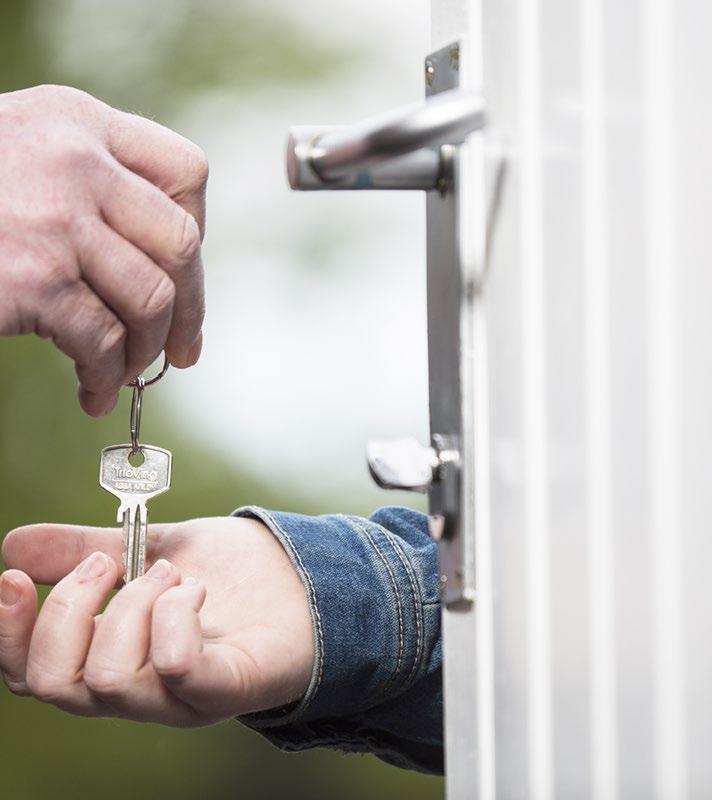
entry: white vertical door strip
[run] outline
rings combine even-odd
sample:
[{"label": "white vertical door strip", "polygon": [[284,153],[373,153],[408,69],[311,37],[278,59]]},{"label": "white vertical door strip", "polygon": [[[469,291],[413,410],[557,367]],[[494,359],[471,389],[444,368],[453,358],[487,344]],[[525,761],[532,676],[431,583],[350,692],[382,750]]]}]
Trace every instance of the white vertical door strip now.
[{"label": "white vertical door strip", "polygon": [[548,458],[546,413],[547,375],[544,315],[544,267],[542,234],[541,101],[540,8],[538,0],[521,0],[519,4],[520,112],[521,138],[521,251],[523,282],[524,421],[524,467],[527,549],[528,642],[529,766],[530,797],[534,800],[550,800],[553,789],[549,546],[548,523]]},{"label": "white vertical door strip", "polygon": [[648,0],[645,4],[645,93],[644,100],[647,197],[646,229],[649,290],[651,493],[651,531],[653,550],[655,696],[654,701],[654,765],[658,800],[681,800],[686,797],[685,736],[684,622],[681,605],[681,544],[684,532],[679,530],[678,487],[677,417],[675,244],[674,73],[672,0]]},{"label": "white vertical door strip", "polygon": [[603,30],[603,0],[582,0],[580,29],[582,92],[583,243],[585,284],[586,368],[587,508],[590,570],[590,627],[591,759],[592,799],[597,800],[614,800],[617,796],[617,741],[613,575],[611,469],[610,318],[610,280],[607,253],[605,111],[605,56]]}]

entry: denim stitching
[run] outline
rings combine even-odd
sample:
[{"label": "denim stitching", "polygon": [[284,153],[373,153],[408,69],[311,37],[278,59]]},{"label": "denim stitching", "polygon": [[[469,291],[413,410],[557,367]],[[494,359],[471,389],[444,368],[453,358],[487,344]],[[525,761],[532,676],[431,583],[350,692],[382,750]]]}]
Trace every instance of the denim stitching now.
[{"label": "denim stitching", "polygon": [[383,693],[385,694],[399,676],[402,664],[404,652],[404,629],[402,605],[401,599],[397,583],[391,567],[372,535],[357,519],[343,516],[343,519],[354,528],[361,531],[368,539],[378,554],[384,564],[389,575],[396,599],[397,610],[398,614],[398,627],[399,645],[397,661],[395,669],[384,686]]},{"label": "denim stitching", "polygon": [[405,685],[407,685],[414,677],[421,662],[423,645],[423,632],[422,611],[420,601],[420,595],[414,573],[411,564],[404,551],[401,544],[392,533],[378,523],[371,523],[380,528],[392,546],[407,573],[413,595],[413,599],[416,619],[416,650],[415,659]]},{"label": "denim stitching", "polygon": [[318,665],[317,680],[308,702],[299,710],[300,717],[314,698],[320,686],[323,674],[324,658],[324,643],[321,616],[319,610],[316,590],[310,574],[303,562],[300,554],[288,533],[266,509],[259,509],[281,533],[286,539],[303,572],[307,579],[310,589],[310,593],[313,607],[315,611],[319,643],[319,658]]}]

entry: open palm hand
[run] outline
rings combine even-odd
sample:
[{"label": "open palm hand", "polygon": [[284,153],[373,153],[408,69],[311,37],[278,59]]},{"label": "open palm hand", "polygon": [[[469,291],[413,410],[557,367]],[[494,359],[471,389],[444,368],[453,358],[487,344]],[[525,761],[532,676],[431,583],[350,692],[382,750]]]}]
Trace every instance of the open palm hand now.
[{"label": "open palm hand", "polygon": [[[30,695],[77,715],[113,716],[180,726],[205,725],[240,714],[281,706],[297,699],[307,690],[314,657],[310,616],[304,587],[282,546],[260,521],[227,517],[198,519],[176,524],[150,526],[146,575],[128,584],[111,597],[111,591],[121,582],[123,541],[121,530],[50,524],[31,525],[11,532],[3,544],[3,557],[9,568],[0,578],[0,670],[8,687],[17,694]],[[34,582],[55,584],[39,612]]]}]

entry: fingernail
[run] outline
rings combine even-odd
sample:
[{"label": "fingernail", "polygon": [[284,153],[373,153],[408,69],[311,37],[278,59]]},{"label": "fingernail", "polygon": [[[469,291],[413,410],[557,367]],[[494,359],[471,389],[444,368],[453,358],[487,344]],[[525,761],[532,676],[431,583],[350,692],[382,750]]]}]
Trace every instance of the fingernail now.
[{"label": "fingernail", "polygon": [[117,396],[113,396],[101,407],[100,416],[106,416],[113,411],[116,405],[117,400]]},{"label": "fingernail", "polygon": [[106,395],[102,393],[91,392],[80,384],[78,388],[80,402],[82,407],[86,412],[95,417],[100,417],[108,415],[114,409],[119,395]]},{"label": "fingernail", "polygon": [[14,605],[19,600],[21,593],[20,587],[9,578],[5,576],[0,576],[0,602],[3,606],[10,607]]},{"label": "fingernail", "polygon": [[108,561],[106,555],[100,552],[96,552],[79,564],[75,571],[78,576],[84,581],[96,578],[102,575],[107,571],[108,565]]},{"label": "fingernail", "polygon": [[201,333],[193,344],[188,352],[188,358],[187,356],[188,364],[191,366],[197,363],[202,351],[203,341],[203,337]]},{"label": "fingernail", "polygon": [[160,559],[147,571],[146,576],[158,580],[162,580],[168,577],[172,571],[172,567],[170,563],[164,559]]},{"label": "fingernail", "polygon": [[183,580],[183,585],[196,586],[199,582],[196,578],[192,577],[188,577]]}]

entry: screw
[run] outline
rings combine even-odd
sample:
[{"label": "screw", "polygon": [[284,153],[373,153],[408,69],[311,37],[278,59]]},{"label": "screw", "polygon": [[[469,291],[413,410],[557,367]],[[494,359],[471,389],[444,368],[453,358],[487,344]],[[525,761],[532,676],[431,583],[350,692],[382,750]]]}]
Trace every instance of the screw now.
[{"label": "screw", "polygon": [[435,67],[433,61],[430,59],[426,59],[425,64],[425,79],[428,86],[432,87],[434,81],[435,73]]}]

